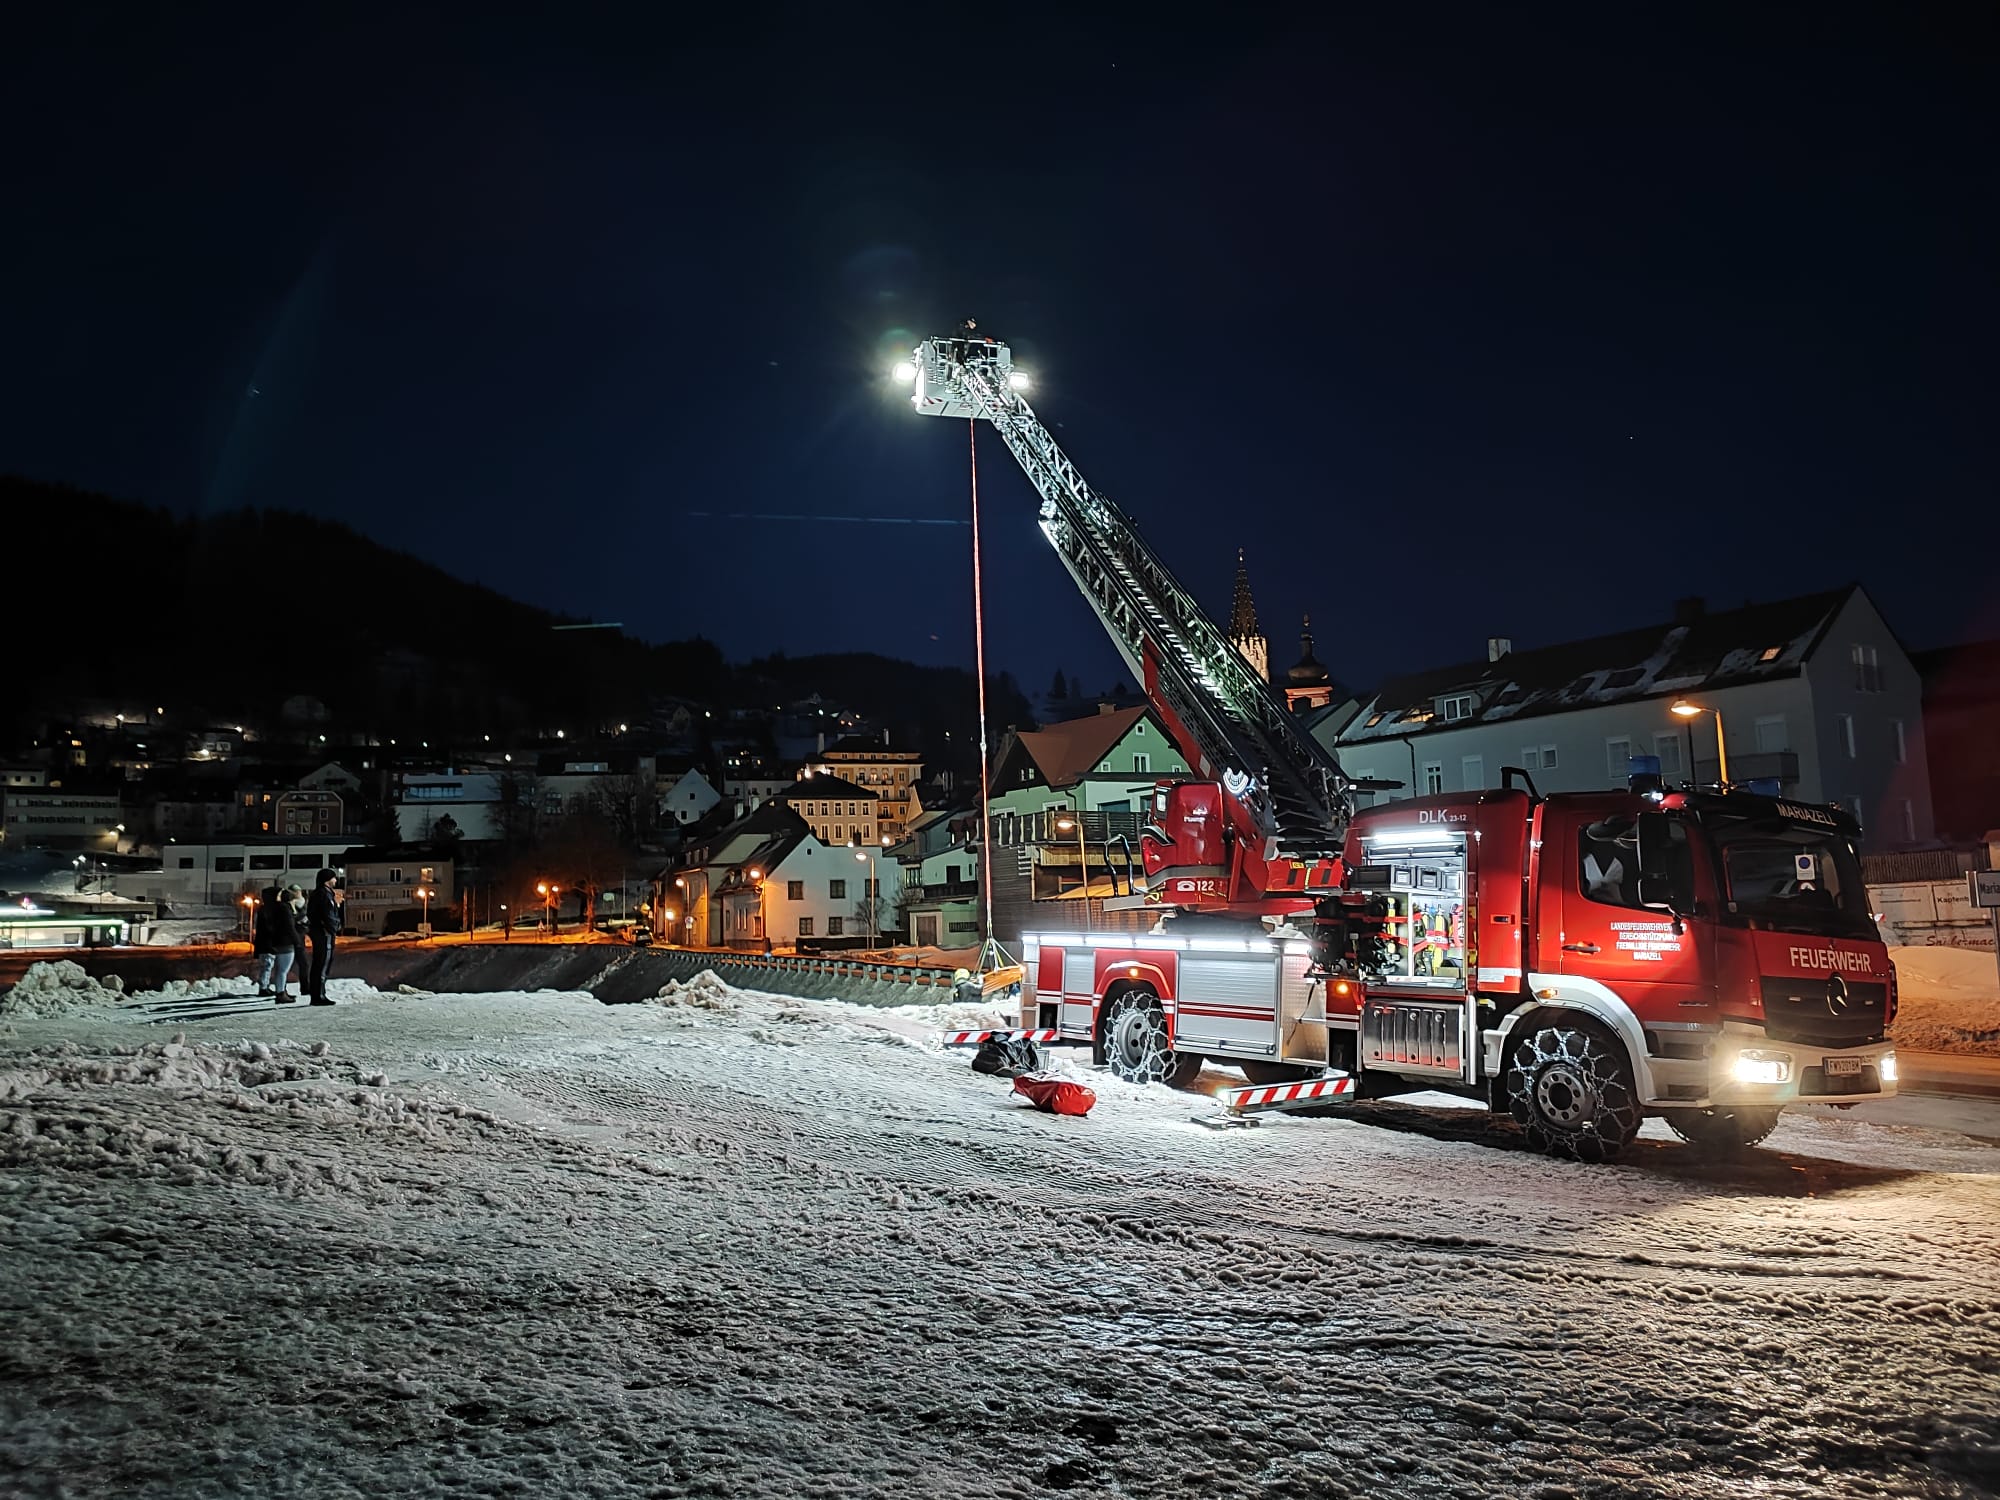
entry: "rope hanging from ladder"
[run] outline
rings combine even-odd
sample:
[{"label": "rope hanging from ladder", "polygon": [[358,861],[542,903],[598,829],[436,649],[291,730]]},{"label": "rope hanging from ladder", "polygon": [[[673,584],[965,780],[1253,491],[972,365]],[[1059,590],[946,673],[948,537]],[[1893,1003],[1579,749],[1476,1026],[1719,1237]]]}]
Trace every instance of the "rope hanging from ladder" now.
[{"label": "rope hanging from ladder", "polygon": [[981,869],[985,919],[985,936],[974,968],[981,996],[990,1002],[1019,997],[1025,972],[998,943],[994,932],[992,850],[990,808],[990,758],[988,742],[983,614],[983,587],[978,505],[976,418],[968,418],[971,485],[976,670],[978,683],[980,778]]},{"label": "rope hanging from ladder", "polygon": [[971,518],[974,584],[975,647],[978,705],[978,744],[980,759],[981,870],[983,891],[985,941],[991,945],[994,937],[989,765],[983,620],[983,595],[977,466],[977,418],[968,418],[971,486]]}]

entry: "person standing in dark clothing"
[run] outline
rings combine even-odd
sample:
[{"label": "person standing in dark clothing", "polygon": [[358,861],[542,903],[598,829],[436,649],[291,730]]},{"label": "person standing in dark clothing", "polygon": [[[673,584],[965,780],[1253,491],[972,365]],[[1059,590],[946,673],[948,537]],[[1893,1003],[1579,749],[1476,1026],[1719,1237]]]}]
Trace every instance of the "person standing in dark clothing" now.
[{"label": "person standing in dark clothing", "polygon": [[[303,998],[307,995],[310,967],[308,945],[305,895],[300,885],[292,884],[285,889],[284,898],[291,912],[294,941],[293,975],[299,987],[299,997]],[[276,1003],[284,1004],[292,1003],[293,998],[281,983]]]},{"label": "person standing in dark clothing", "polygon": [[[286,989],[289,972],[294,961],[298,935],[294,911],[281,890],[275,886],[265,891],[258,921],[266,928],[270,985],[267,991],[260,986],[260,992],[272,995],[281,1003],[289,1003]],[[260,969],[260,980],[264,977]]]},{"label": "person standing in dark clothing", "polygon": [[[259,997],[268,997],[274,994],[271,982],[276,962],[278,947],[274,921],[280,893],[275,886],[263,891],[258,901],[252,923],[253,970]],[[285,946],[288,953],[290,946],[288,942]]]},{"label": "person standing in dark clothing", "polygon": [[337,875],[333,869],[322,869],[316,878],[315,888],[307,907],[307,926],[313,954],[310,988],[312,1005],[330,1005],[334,1003],[327,997],[326,987],[335,940],[341,928],[342,915],[337,894],[334,888]]}]

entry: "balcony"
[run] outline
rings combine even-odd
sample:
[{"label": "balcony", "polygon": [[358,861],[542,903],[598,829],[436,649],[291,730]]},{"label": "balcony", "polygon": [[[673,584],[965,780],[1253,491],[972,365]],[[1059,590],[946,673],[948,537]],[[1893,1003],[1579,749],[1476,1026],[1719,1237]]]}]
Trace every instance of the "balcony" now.
[{"label": "balcony", "polygon": [[[992,819],[994,842],[1000,845],[1018,845],[1042,843],[1075,845],[1078,838],[1074,813],[1059,810],[1021,815],[996,814]],[[1124,837],[1135,840],[1144,821],[1143,814],[1127,811],[1093,811],[1082,814],[1084,841],[1094,849],[1108,838]],[[1072,824],[1067,830],[1057,826],[1059,821],[1068,821]]]},{"label": "balcony", "polygon": [[905,906],[951,901],[976,899],[981,891],[978,881],[962,880],[922,885],[916,885],[906,882],[901,891],[900,902]]}]

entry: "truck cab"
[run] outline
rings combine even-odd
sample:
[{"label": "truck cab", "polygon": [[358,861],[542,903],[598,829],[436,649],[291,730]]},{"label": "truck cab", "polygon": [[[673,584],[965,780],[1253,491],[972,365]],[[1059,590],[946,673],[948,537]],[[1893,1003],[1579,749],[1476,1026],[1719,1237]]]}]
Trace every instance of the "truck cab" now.
[{"label": "truck cab", "polygon": [[1710,1146],[1744,1146],[1768,1134],[1785,1104],[1847,1103],[1894,1094],[1895,973],[1871,916],[1853,841],[1859,830],[1842,812],[1744,792],[1634,791],[1538,796],[1519,788],[1395,803],[1356,815],[1346,836],[1351,887],[1375,893],[1381,932],[1364,959],[1354,1016],[1360,1066],[1416,1085],[1458,1087],[1509,1111],[1545,1149],[1602,1160],[1628,1143],[1645,1114],[1660,1114],[1685,1138]]}]

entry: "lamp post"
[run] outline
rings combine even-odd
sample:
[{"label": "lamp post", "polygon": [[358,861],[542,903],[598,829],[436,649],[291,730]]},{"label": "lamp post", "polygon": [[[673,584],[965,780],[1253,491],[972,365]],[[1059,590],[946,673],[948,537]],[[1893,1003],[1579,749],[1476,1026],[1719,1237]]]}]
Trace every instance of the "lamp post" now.
[{"label": "lamp post", "polygon": [[686,881],[685,877],[677,876],[674,881],[675,888],[681,892],[683,932],[680,946],[688,946],[688,929],[692,922],[692,904],[688,899]]},{"label": "lamp post", "polygon": [[1685,698],[1678,698],[1670,706],[1670,711],[1688,721],[1689,753],[1689,776],[1693,780],[1693,731],[1692,720],[1704,713],[1712,714],[1715,718],[1718,755],[1719,783],[1726,788],[1729,784],[1729,778],[1722,717],[1718,709],[1699,704]]},{"label": "lamp post", "polygon": [[428,903],[433,891],[426,887],[419,886],[414,893],[422,903],[422,921],[420,932],[420,939],[428,939],[430,935],[430,926],[428,914]]},{"label": "lamp post", "polygon": [[764,908],[764,878],[761,869],[753,867],[748,872],[750,879],[754,882],[757,900],[756,927],[755,939],[767,947],[769,947]]},{"label": "lamp post", "polygon": [[872,849],[856,849],[853,856],[859,862],[865,862],[869,872],[864,881],[864,903],[870,924],[870,948],[879,946],[879,926],[875,904],[875,893],[879,891],[879,876],[874,854]]},{"label": "lamp post", "polygon": [[556,907],[559,896],[560,886],[547,882],[538,882],[536,889],[543,899],[545,918],[545,932],[551,938],[556,934]]},{"label": "lamp post", "polygon": [[503,902],[500,906],[501,919],[503,928],[503,941],[511,941],[511,918],[508,905]]},{"label": "lamp post", "polygon": [[1058,830],[1068,832],[1073,826],[1078,837],[1081,887],[1087,910],[1088,884],[1087,855],[1083,825],[1083,814],[1079,808],[1072,817],[1059,818],[1055,823]]},{"label": "lamp post", "polygon": [[257,899],[254,895],[246,894],[242,899],[242,904],[245,908],[246,940],[254,942],[254,910],[257,904]]}]

